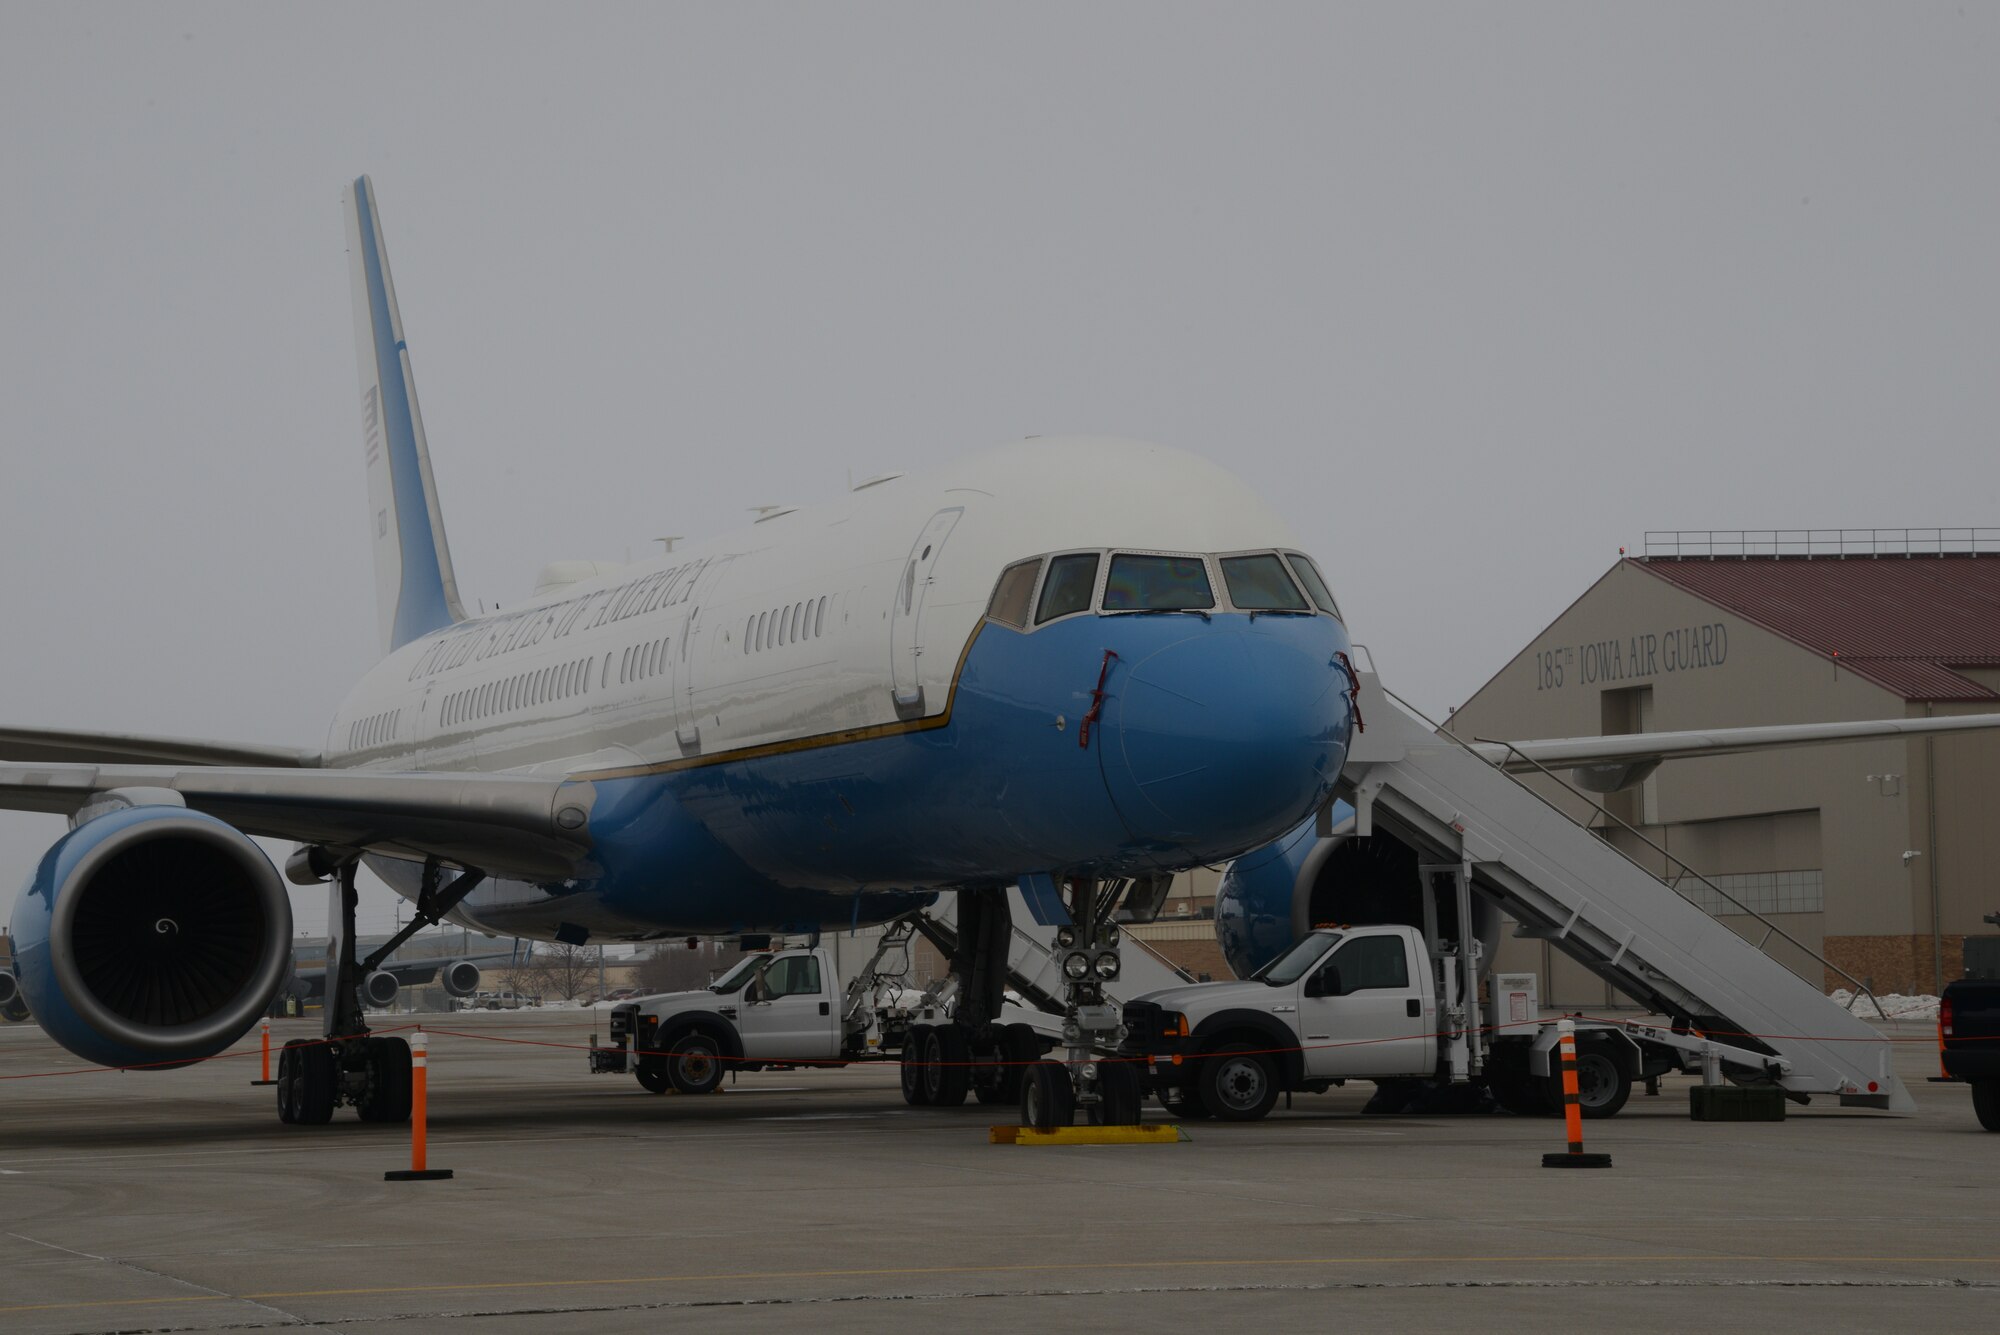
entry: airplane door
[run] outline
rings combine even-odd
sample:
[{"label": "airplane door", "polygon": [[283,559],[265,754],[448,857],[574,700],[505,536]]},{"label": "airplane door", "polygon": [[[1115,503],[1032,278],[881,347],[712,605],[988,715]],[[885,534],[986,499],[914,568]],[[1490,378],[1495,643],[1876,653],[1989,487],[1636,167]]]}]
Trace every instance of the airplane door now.
[{"label": "airplane door", "polygon": [[683,757],[699,754],[701,747],[700,731],[693,700],[698,656],[695,650],[695,642],[699,629],[700,603],[692,600],[702,577],[709,568],[705,561],[690,577],[682,590],[675,595],[676,602],[688,608],[678,621],[677,645],[670,653],[670,692],[673,700],[677,742]]},{"label": "airplane door", "polygon": [[920,659],[924,651],[922,615],[926,594],[945,542],[962,515],[962,506],[939,511],[931,517],[912,547],[893,593],[891,622],[892,693],[898,717],[912,718],[924,715],[925,705]]}]

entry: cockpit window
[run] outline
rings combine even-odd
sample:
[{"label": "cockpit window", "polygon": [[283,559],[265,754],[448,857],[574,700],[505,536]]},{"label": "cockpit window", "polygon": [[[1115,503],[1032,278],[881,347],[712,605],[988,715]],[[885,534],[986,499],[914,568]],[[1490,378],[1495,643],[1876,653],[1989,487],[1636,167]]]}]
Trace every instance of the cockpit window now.
[{"label": "cockpit window", "polygon": [[1027,623],[1036,579],[1041,565],[1040,559],[1018,563],[1009,567],[1002,573],[988,609],[989,617],[1018,628],[1025,627]]},{"label": "cockpit window", "polygon": [[1286,573],[1283,565],[1275,554],[1221,558],[1220,562],[1231,602],[1238,609],[1248,611],[1272,610],[1310,612],[1310,607]]},{"label": "cockpit window", "polygon": [[1099,559],[1097,553],[1057,556],[1051,561],[1035,619],[1038,624],[1073,613],[1087,611],[1091,606]]},{"label": "cockpit window", "polygon": [[1314,602],[1321,610],[1338,618],[1340,613],[1332,594],[1314,563],[1302,554],[1290,553],[1287,558],[1300,580],[1312,597]]},{"label": "cockpit window", "polygon": [[1105,611],[1176,610],[1206,610],[1214,607],[1215,601],[1204,560],[1197,556],[1160,556],[1123,554],[1112,557],[1103,605]]}]

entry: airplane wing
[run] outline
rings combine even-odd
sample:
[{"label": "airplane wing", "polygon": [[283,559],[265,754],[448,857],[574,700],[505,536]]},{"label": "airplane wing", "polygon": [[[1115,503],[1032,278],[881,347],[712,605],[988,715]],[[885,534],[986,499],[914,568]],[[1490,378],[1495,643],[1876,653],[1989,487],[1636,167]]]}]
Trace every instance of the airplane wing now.
[{"label": "airplane wing", "polygon": [[220,766],[181,769],[159,766],[0,762],[0,809],[74,814],[97,794],[128,789],[170,789],[187,807],[215,816],[247,834],[418,859],[429,857],[499,875],[535,880],[561,880],[577,873],[590,854],[589,819],[596,793],[592,783],[494,774]]},{"label": "airplane wing", "polygon": [[316,767],[318,755],[295,749],[144,735],[0,726],[0,760],[92,764],[151,764],[280,768]]},{"label": "airplane wing", "polygon": [[1779,748],[1938,735],[2000,727],[2000,714],[1971,715],[1835,722],[1533,740],[1507,743],[1478,740],[1467,742],[1472,750],[1514,774],[1532,773],[1541,768],[1573,768],[1584,787],[1603,793],[1636,784],[1666,759],[1730,755]]}]

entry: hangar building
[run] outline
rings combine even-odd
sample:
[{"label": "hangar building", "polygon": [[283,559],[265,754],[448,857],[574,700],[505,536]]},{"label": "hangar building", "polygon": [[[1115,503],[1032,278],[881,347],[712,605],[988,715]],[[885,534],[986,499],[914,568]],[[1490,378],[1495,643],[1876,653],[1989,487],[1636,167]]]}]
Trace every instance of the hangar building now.
[{"label": "hangar building", "polygon": [[[1651,534],[1646,557],[1621,559],[1454,714],[1448,729],[1463,739],[1508,740],[2000,711],[2000,530],[1892,531],[1845,535]],[[1937,738],[1858,743],[1669,762],[1639,784],[1607,795],[1581,794],[1537,776],[1532,784],[1754,941],[1770,936],[1766,949],[1806,977],[1845,987],[1842,970],[1881,992],[1932,992],[1959,974],[1963,943],[2000,902],[2000,731]],[[1496,967],[1540,973],[1547,1004],[1615,1005],[1604,984],[1543,942],[1508,937]],[[1714,884],[1704,887],[1612,820],[1615,815]]]}]

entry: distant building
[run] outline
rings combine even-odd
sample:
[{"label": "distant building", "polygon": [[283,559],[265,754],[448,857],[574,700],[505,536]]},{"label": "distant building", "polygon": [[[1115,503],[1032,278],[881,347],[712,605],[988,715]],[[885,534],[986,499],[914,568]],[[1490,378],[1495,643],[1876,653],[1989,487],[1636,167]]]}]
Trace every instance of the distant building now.
[{"label": "distant building", "polygon": [[[1504,740],[2000,711],[2000,553],[1842,555],[1807,549],[1797,554],[1657,555],[1619,561],[1454,714],[1448,727],[1461,738]],[[1929,991],[1959,974],[1964,936],[1989,931],[1981,917],[2000,908],[2000,732],[1930,739],[1886,741],[1669,762],[1638,786],[1607,795],[1579,795],[1538,777],[1532,783],[1640,861],[1673,879],[1681,869],[1610,821],[1620,817],[1715,884],[1714,891],[1684,877],[1677,888],[1755,941],[1767,936],[1767,923],[1735,910],[1727,895],[1799,940],[1800,950],[1773,933],[1766,948],[1807,977],[1842,987],[1841,969],[1883,991]],[[1609,1001],[1603,983],[1540,941],[1508,939],[1498,967],[1540,972],[1544,1001],[1572,1006]]]}]

